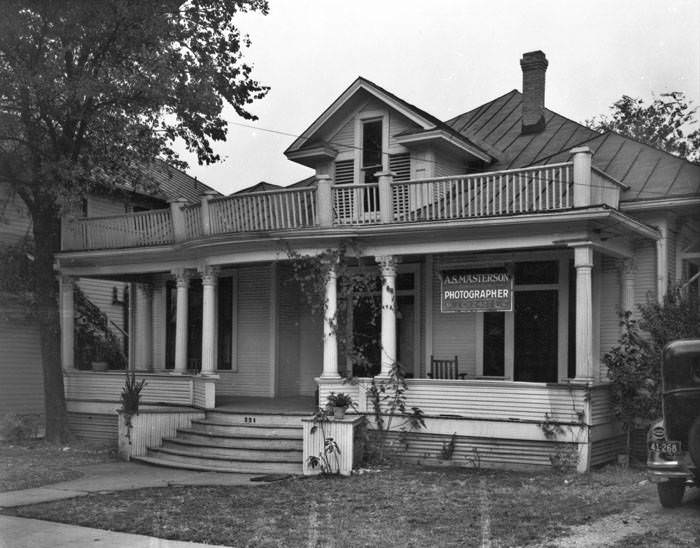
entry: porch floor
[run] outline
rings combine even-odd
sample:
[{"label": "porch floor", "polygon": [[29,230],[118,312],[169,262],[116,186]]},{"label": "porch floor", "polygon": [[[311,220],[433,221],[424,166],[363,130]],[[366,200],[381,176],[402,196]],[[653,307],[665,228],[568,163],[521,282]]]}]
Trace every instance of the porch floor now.
[{"label": "porch floor", "polygon": [[234,412],[259,413],[292,414],[306,413],[311,414],[316,410],[316,404],[314,396],[300,396],[276,398],[233,396],[216,396],[216,410],[220,410]]}]

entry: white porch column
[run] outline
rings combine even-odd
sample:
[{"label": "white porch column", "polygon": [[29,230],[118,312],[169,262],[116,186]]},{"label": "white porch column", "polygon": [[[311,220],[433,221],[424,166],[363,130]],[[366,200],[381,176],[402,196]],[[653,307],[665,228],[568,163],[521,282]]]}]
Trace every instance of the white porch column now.
[{"label": "white porch column", "polygon": [[176,324],[175,347],[175,357],[174,372],[179,373],[185,373],[187,369],[188,307],[188,300],[189,278],[187,274],[183,269],[176,273],[176,284],[177,288],[176,299]]},{"label": "white porch column", "polygon": [[585,207],[591,205],[592,199],[591,174],[592,160],[592,153],[589,147],[584,147],[572,148],[570,152],[573,156],[573,178],[574,182],[573,197],[573,205],[576,207]]},{"label": "white porch column", "polygon": [[75,321],[74,287],[75,281],[73,277],[67,276],[62,276],[60,280],[60,304],[61,334],[61,360],[63,369],[73,369],[75,365],[74,339]]},{"label": "white porch column", "polygon": [[329,175],[325,174],[317,174],[316,177],[317,186],[316,191],[316,209],[318,218],[319,226],[324,227],[331,227],[333,223],[333,215],[332,192],[331,186],[333,181]]},{"label": "white porch column", "polygon": [[153,295],[152,288],[149,284],[137,283],[135,286],[135,293],[134,297],[135,307],[134,330],[135,360],[134,365],[136,370],[152,370],[153,339],[152,332],[153,328],[152,313],[152,306]]},{"label": "white porch column", "polygon": [[380,265],[382,277],[382,296],[381,325],[381,367],[380,376],[385,377],[389,376],[393,366],[396,362],[397,353],[396,350],[396,301],[395,297],[396,267],[396,262],[394,256],[380,256],[375,259]]},{"label": "white porch column", "polygon": [[325,292],[325,302],[323,328],[323,369],[321,378],[326,379],[336,379],[340,378],[338,371],[338,360],[337,337],[336,331],[337,327],[337,275],[334,264],[330,264],[327,272]]},{"label": "white porch column", "polygon": [[576,274],[576,380],[580,381],[591,382],[593,378],[593,329],[592,284],[593,248],[589,245],[584,245],[574,248],[574,263]]},{"label": "white porch column", "polygon": [[634,279],[635,269],[634,260],[629,258],[622,260],[620,272],[621,272],[621,302],[620,304],[622,312],[633,312],[635,303],[634,298]]},{"label": "white porch column", "polygon": [[216,271],[210,267],[205,267],[202,271],[202,342],[201,375],[211,375],[216,373],[215,354],[216,304],[216,292],[217,280]]},{"label": "white porch column", "polygon": [[375,174],[378,179],[378,187],[380,211],[381,222],[386,224],[393,222],[393,202],[392,183],[396,174],[390,171],[382,171]]}]

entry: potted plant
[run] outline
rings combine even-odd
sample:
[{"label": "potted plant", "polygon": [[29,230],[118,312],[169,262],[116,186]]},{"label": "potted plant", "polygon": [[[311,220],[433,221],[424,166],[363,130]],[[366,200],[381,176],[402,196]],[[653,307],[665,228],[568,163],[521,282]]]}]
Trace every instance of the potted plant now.
[{"label": "potted plant", "polygon": [[334,418],[339,419],[343,418],[348,407],[352,406],[352,400],[350,395],[343,393],[337,393],[331,392],[327,397],[327,406],[329,409],[333,409]]}]

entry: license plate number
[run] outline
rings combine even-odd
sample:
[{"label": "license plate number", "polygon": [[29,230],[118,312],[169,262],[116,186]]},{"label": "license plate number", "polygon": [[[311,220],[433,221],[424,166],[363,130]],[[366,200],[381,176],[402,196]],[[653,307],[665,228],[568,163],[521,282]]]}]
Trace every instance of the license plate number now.
[{"label": "license plate number", "polygon": [[652,441],[649,445],[650,451],[670,456],[674,456],[680,453],[681,445],[679,441]]}]

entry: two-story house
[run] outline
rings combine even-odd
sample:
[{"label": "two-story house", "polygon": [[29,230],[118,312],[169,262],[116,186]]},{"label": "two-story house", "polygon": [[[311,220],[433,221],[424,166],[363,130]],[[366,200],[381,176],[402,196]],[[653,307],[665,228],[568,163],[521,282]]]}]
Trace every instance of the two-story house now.
[{"label": "two-story house", "polygon": [[[372,411],[366,393],[372,377],[381,381],[398,362],[408,374],[408,403],[423,410],[427,425],[397,449],[403,457],[422,461],[435,458],[454,432],[456,461],[465,462],[477,455],[481,466],[549,466],[552,455],[566,447],[577,456],[579,471],[616,457],[622,437],[609,409],[606,371],[600,359],[620,335],[619,314],[650,298],[661,299],[671,283],[694,275],[700,261],[700,166],[613,133],[600,134],[545,108],[546,55],[536,50],[522,57],[523,86],[444,122],[362,77],[357,79],[286,149],[287,158],[316,170],[316,177],[287,188],[247,191],[220,198],[204,195],[195,206],[172,202],[169,210],[74,221],[64,227],[63,251],[59,256],[63,308],[71,311],[74,279],[88,277],[134,283],[143,305],[136,307],[134,367],[148,383],[143,400],[205,409],[207,415],[148,453],[153,463],[248,471],[270,454],[250,440],[265,434],[240,427],[286,417],[298,421],[303,409],[322,402],[331,391],[351,393],[360,413]],[[338,358],[338,289],[333,267],[326,278],[320,314],[308,306],[294,277],[289,250],[311,256],[349,243],[364,263],[376,262],[379,281],[375,295],[380,317],[370,318],[358,299],[347,326],[375,343],[365,353],[371,365],[361,376],[352,360]],[[73,326],[67,313],[62,334],[67,399],[74,412],[111,417],[123,376],[74,370]],[[282,461],[301,468],[300,456],[289,452]]]}]

